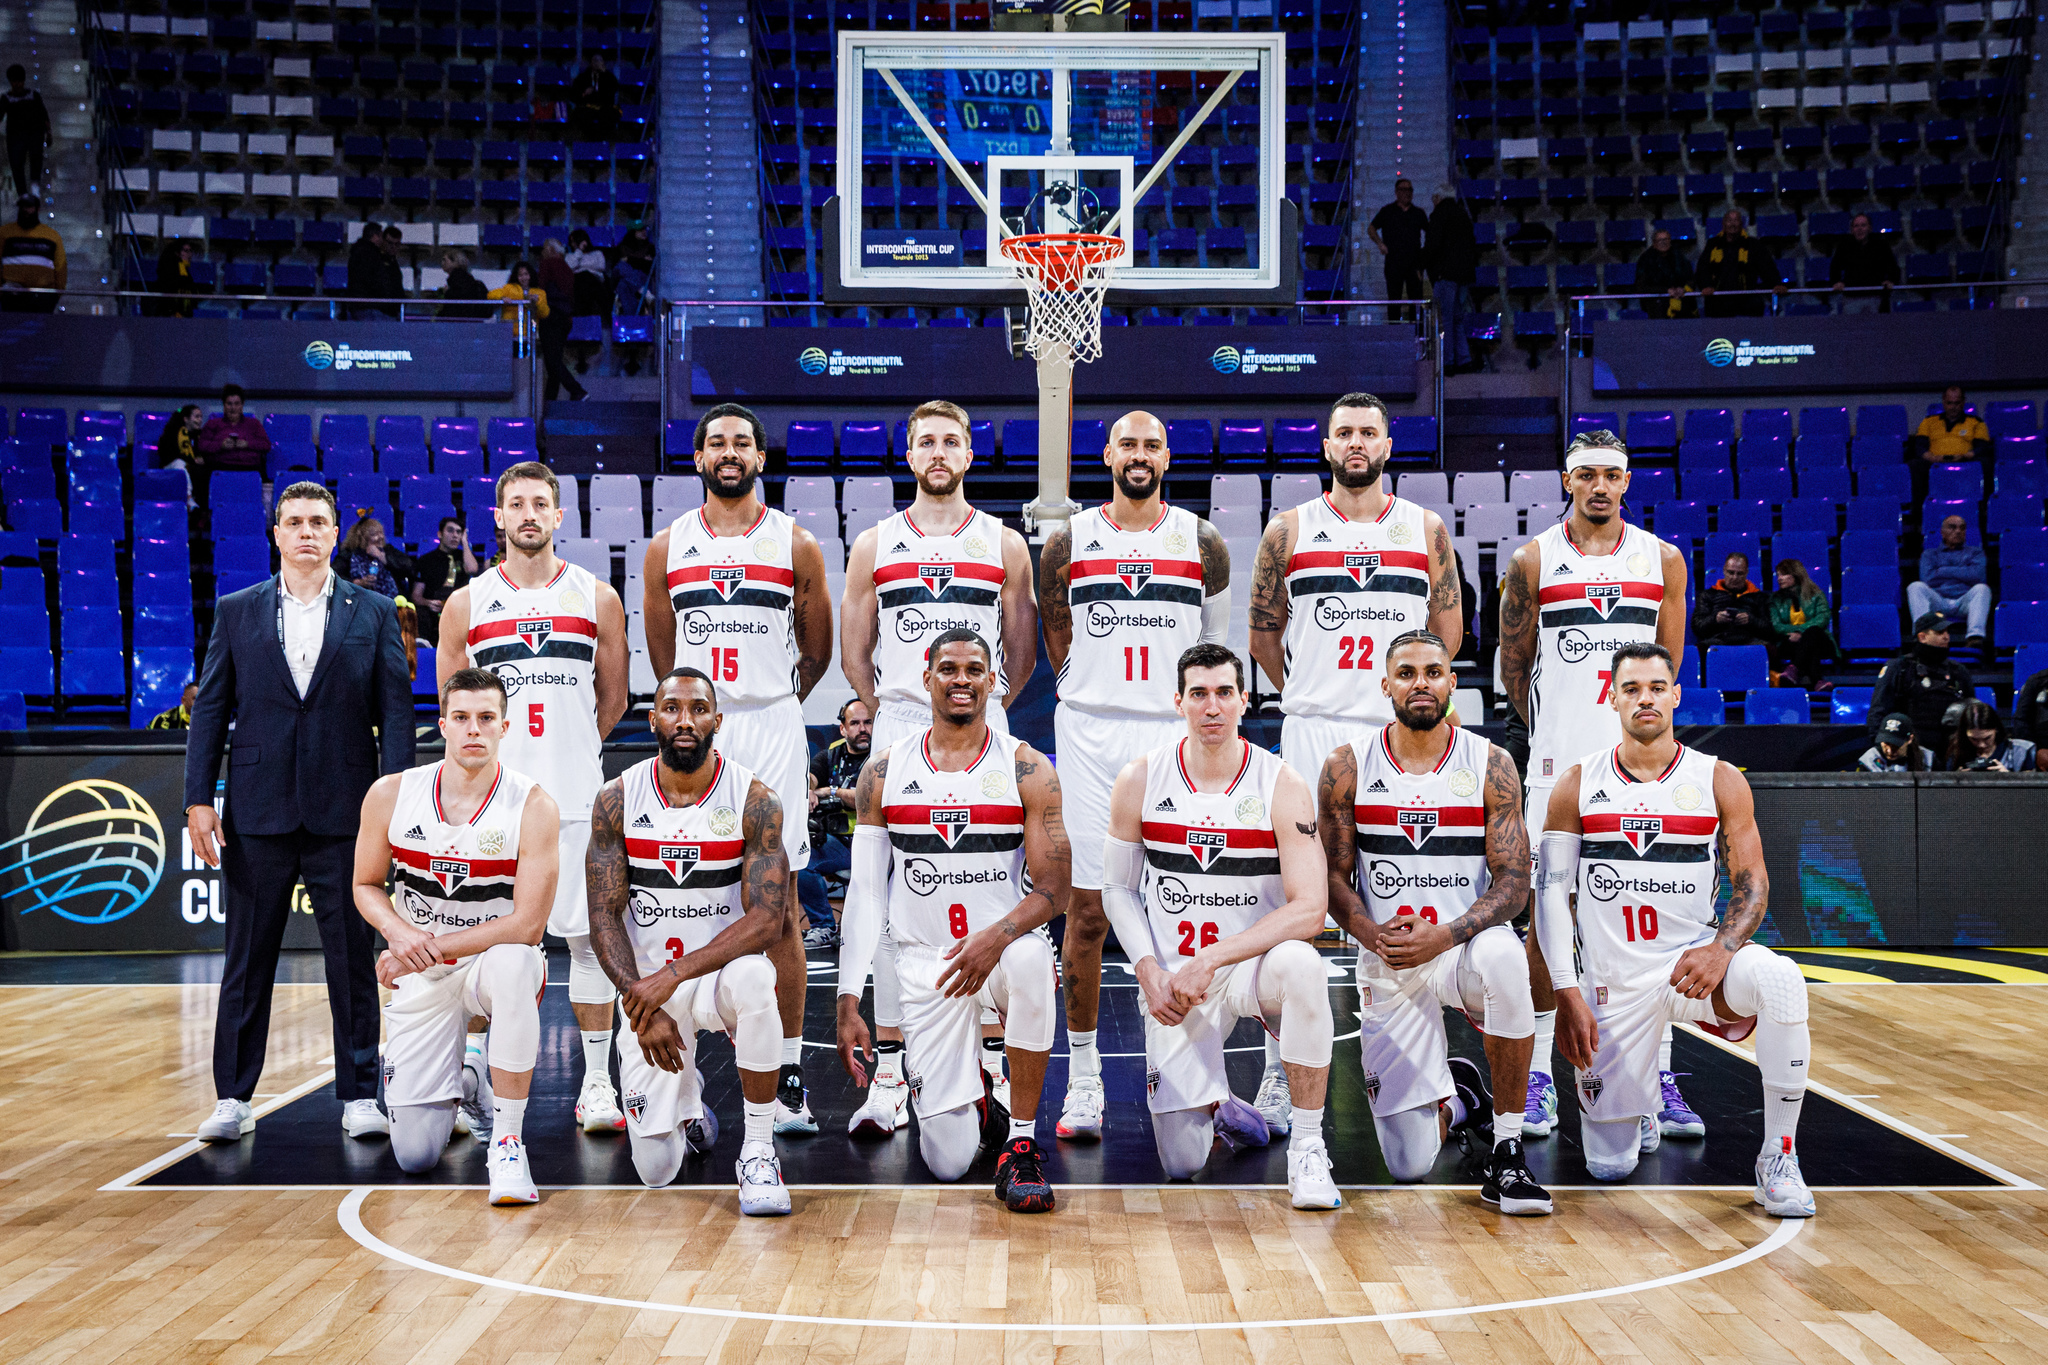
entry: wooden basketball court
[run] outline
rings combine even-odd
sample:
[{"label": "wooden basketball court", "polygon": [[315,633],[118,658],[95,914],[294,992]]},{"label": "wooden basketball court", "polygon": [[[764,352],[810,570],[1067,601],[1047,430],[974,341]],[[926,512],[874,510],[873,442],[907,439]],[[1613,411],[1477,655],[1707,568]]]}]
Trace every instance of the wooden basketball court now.
[{"label": "wooden basketball court", "polygon": [[[1977,956],[1994,965],[1947,972],[1904,961],[1889,981],[1873,965],[1802,953],[1814,986],[1815,1087],[1977,1180],[1964,1186],[1815,1187],[1821,1216],[1803,1225],[1763,1217],[1742,1185],[1554,1187],[1557,1216],[1519,1221],[1485,1211],[1471,1187],[1349,1188],[1337,1214],[1296,1213],[1271,1186],[1060,1185],[1060,1209],[1046,1217],[1008,1216],[976,1174],[957,1187],[793,1183],[796,1213],[785,1220],[740,1219],[728,1173],[658,1191],[613,1186],[545,1189],[538,1208],[492,1210],[476,1187],[393,1187],[383,1180],[211,1188],[150,1186],[210,1107],[214,986],[205,982],[37,985],[39,960],[6,962],[0,1016],[6,1099],[0,1127],[0,1361],[414,1361],[1087,1360],[1828,1361],[2039,1360],[2048,1342],[2048,1107],[2038,1062],[2042,973],[2017,954]],[[329,1072],[329,1024],[320,984],[281,984],[258,1114],[280,1114]],[[830,1117],[815,1144],[845,1144]]]}]

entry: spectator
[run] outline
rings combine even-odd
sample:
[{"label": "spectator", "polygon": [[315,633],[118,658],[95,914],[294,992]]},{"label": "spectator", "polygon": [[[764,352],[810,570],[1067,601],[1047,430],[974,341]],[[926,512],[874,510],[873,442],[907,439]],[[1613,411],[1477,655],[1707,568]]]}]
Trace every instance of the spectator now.
[{"label": "spectator", "polygon": [[520,300],[530,300],[536,323],[548,315],[548,303],[544,292],[538,288],[533,265],[525,260],[514,265],[509,275],[507,284],[488,291],[487,298],[506,302],[500,313],[500,320],[517,321],[521,310],[515,304]]},{"label": "spectator", "polygon": [[862,766],[870,752],[873,726],[867,707],[856,698],[843,704],[839,713],[840,738],[813,757],[810,769],[810,864],[798,874],[799,897],[810,922],[803,939],[807,948],[830,948],[839,940],[827,896],[826,875],[844,877],[849,870],[856,788]]},{"label": "spectator", "polygon": [[1770,616],[1774,639],[1770,642],[1773,663],[1780,668],[1782,680],[1789,686],[1801,686],[1813,691],[1829,691],[1833,685],[1820,676],[1820,662],[1835,652],[1829,629],[1831,610],[1824,590],[1811,579],[1802,562],[1786,558],[1775,565],[1777,588],[1771,597]]},{"label": "spectator", "polygon": [[[406,281],[404,264],[400,254],[403,244],[403,234],[401,226],[393,222],[384,229],[381,244],[382,295],[387,298],[401,301],[412,293]],[[403,317],[402,304],[393,304],[392,308],[398,316]]]},{"label": "spectator", "polygon": [[200,404],[187,404],[174,413],[160,433],[156,449],[157,467],[177,470],[185,474],[188,488],[188,507],[197,506],[197,495],[208,467],[207,458],[197,447],[197,438],[206,423]]},{"label": "spectator", "polygon": [[618,80],[607,68],[602,54],[591,53],[583,70],[571,81],[568,92],[572,133],[577,140],[589,142],[612,141],[618,120]]},{"label": "spectator", "polygon": [[413,596],[421,627],[429,641],[438,640],[440,615],[449,596],[458,589],[466,585],[481,571],[471,548],[465,543],[464,526],[459,518],[448,516],[439,521],[437,547],[418,558],[413,576]]},{"label": "spectator", "polygon": [[[1385,255],[1385,277],[1388,299],[1422,299],[1429,296],[1422,278],[1425,262],[1424,240],[1430,216],[1413,204],[1413,184],[1404,177],[1396,180],[1394,201],[1384,206],[1371,221],[1367,232],[1374,245]],[[1389,309],[1389,320],[1405,320],[1406,309]]]},{"label": "spectator", "polygon": [[1667,300],[1660,305],[1653,299],[1645,300],[1646,310],[1651,318],[1671,319],[1685,316],[1691,309],[1685,297],[1693,280],[1694,265],[1683,253],[1675,250],[1670,231],[1660,228],[1653,233],[1651,244],[1637,259],[1634,292],[1645,295],[1663,293]]},{"label": "spectator", "polygon": [[63,241],[54,228],[39,221],[41,201],[34,195],[24,195],[18,201],[16,223],[0,226],[0,311],[26,313],[54,313],[59,299],[58,292],[31,294],[27,290],[61,291],[67,285],[68,269]]},{"label": "spectator", "polygon": [[[1859,212],[1852,219],[1850,235],[1837,244],[1830,259],[1830,276],[1839,314],[1865,314],[1891,311],[1891,290],[1901,279],[1897,260],[1890,246],[1871,232],[1871,220],[1868,214]],[[1844,290],[1874,291],[1850,294]]]},{"label": "spectator", "polygon": [[1960,384],[1951,384],[1943,390],[1941,411],[1925,418],[1907,444],[1907,459],[1918,461],[1916,471],[1923,486],[1925,466],[1976,461],[1988,464],[1992,456],[1991,437],[1983,420],[1968,410],[1965,392]]},{"label": "spectator", "polygon": [[1425,259],[1437,312],[1437,324],[1445,333],[1445,374],[1457,374],[1480,368],[1472,363],[1466,329],[1466,317],[1474,311],[1471,287],[1475,281],[1479,256],[1472,219],[1458,198],[1455,184],[1446,181],[1433,193],[1433,209],[1427,220]]},{"label": "spectator", "polygon": [[366,512],[358,518],[340,545],[338,556],[346,577],[356,585],[395,599],[400,595],[399,586],[387,562],[387,542],[384,528],[380,521]]},{"label": "spectator", "polygon": [[442,266],[447,278],[441,295],[448,300],[473,300],[478,302],[449,303],[441,308],[439,316],[443,318],[468,319],[488,319],[494,311],[488,304],[489,294],[485,285],[473,275],[468,255],[458,250],[451,250],[443,254]]},{"label": "spectator", "polygon": [[1987,583],[1986,558],[1982,548],[1965,544],[1966,524],[1960,515],[1953,515],[1941,522],[1941,545],[1925,547],[1920,557],[1920,580],[1905,587],[1909,609],[1915,617],[1934,613],[1951,620],[1959,610],[1966,615],[1966,647],[1981,648],[1993,599]]},{"label": "spectator", "polygon": [[1973,699],[1956,708],[1945,750],[1945,767],[1951,771],[2030,772],[2048,770],[2048,752],[2041,751],[2032,740],[2011,738],[2002,719],[1994,707],[1982,701]]},{"label": "spectator", "polygon": [[2014,729],[2023,737],[2031,740],[2039,746],[2048,746],[2048,669],[2041,669],[2014,688]]},{"label": "spectator", "polygon": [[1973,697],[1973,683],[1969,672],[1949,657],[1949,628],[1940,613],[1928,612],[1914,620],[1915,643],[1881,670],[1869,711],[1874,729],[1879,718],[1901,711],[1910,716],[1916,734],[1940,734],[1948,707]]},{"label": "spectator", "polygon": [[1732,208],[1724,214],[1721,233],[1710,239],[1694,270],[1694,283],[1704,300],[1704,313],[1710,317],[1762,316],[1765,311],[1765,300],[1759,295],[1716,299],[1717,292],[1772,289],[1781,296],[1786,288],[1776,262],[1762,244],[1746,235],[1742,211]]},{"label": "spectator", "polygon": [[149,721],[147,728],[151,730],[190,730],[192,710],[198,695],[198,685],[196,681],[188,681],[182,690],[179,704],[160,712]]},{"label": "spectator", "polygon": [[[348,257],[346,293],[350,298],[361,301],[387,299],[386,256],[384,250],[384,235],[382,226],[373,222],[366,224],[362,235],[351,249]],[[360,302],[353,309],[357,318],[392,317],[391,304]]]},{"label": "spectator", "polygon": [[238,384],[224,386],[222,394],[223,413],[209,419],[194,440],[195,449],[202,455],[206,469],[263,470],[270,447],[268,435],[259,420],[244,411],[244,392]]},{"label": "spectator", "polygon": [[1917,742],[1913,718],[1902,712],[1894,712],[1884,716],[1874,731],[1874,744],[1859,758],[1858,770],[1868,772],[1925,772],[1933,770],[1934,757],[1931,751]]},{"label": "spectator", "polygon": [[193,277],[192,268],[195,247],[190,241],[173,241],[165,244],[158,255],[154,292],[168,297],[152,306],[151,314],[159,316],[191,317],[193,312],[192,298],[206,292]]},{"label": "spectator", "polygon": [[0,120],[5,122],[7,152],[17,196],[38,195],[44,171],[44,151],[52,142],[52,122],[40,93],[28,89],[26,68],[17,62],[7,68],[8,89],[0,99]]},{"label": "spectator", "polygon": [[1700,646],[1742,645],[1769,641],[1772,637],[1770,600],[1759,586],[1747,579],[1748,561],[1746,554],[1738,552],[1726,556],[1722,578],[1699,594],[1693,621],[1693,633]]},{"label": "spectator", "polygon": [[536,281],[550,302],[548,311],[538,325],[538,337],[545,373],[543,400],[552,402],[565,386],[572,401],[587,397],[587,392],[568,369],[564,356],[564,350],[573,322],[574,275],[567,263],[560,240],[549,238],[544,243]]},{"label": "spectator", "polygon": [[[573,274],[572,311],[576,317],[596,316],[602,318],[604,335],[611,331],[613,294],[609,279],[609,263],[605,253],[595,248],[589,233],[580,227],[570,233],[566,263]],[[596,348],[588,343],[577,343],[575,351],[575,369],[578,374],[586,374]]]},{"label": "spectator", "polygon": [[632,295],[617,311],[631,315],[646,313],[645,299],[650,285],[656,257],[656,250],[644,223],[636,221],[629,228],[625,236],[612,254],[613,267],[618,279],[618,291]]}]

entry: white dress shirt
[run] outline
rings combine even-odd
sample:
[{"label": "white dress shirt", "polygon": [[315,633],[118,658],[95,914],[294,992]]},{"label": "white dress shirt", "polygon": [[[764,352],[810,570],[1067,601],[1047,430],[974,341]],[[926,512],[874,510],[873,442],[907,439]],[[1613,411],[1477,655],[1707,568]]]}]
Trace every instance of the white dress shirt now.
[{"label": "white dress shirt", "polygon": [[280,598],[282,611],[284,652],[299,694],[303,698],[307,691],[323,645],[328,615],[335,584],[334,572],[329,568],[320,591],[310,603],[301,601],[285,588],[280,575]]}]

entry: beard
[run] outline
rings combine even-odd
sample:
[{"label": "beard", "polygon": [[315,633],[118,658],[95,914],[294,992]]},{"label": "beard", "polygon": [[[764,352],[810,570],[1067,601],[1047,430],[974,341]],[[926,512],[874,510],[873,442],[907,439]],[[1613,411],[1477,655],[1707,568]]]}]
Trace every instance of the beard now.
[{"label": "beard", "polygon": [[711,493],[721,498],[732,500],[743,499],[754,491],[759,471],[746,470],[736,479],[731,479],[715,471],[705,476],[706,484]]},{"label": "beard", "polygon": [[506,536],[507,542],[516,548],[529,553],[537,552],[547,546],[552,536],[552,530],[545,527],[519,528],[507,531]]},{"label": "beard", "polygon": [[1405,728],[1412,731],[1425,733],[1434,730],[1444,719],[1444,709],[1440,707],[1433,715],[1419,715],[1406,707],[1397,707],[1394,712],[1396,720]]},{"label": "beard", "polygon": [[1153,470],[1147,469],[1142,471],[1144,482],[1140,484],[1134,483],[1124,470],[1117,471],[1112,477],[1119,491],[1133,501],[1142,501],[1160,492],[1161,482],[1159,474]]},{"label": "beard", "polygon": [[942,465],[935,464],[916,476],[919,487],[928,494],[939,497],[948,496],[957,490],[964,479],[964,471],[954,471]]},{"label": "beard", "polygon": [[861,755],[867,754],[871,748],[871,736],[847,740],[847,751],[852,754]]},{"label": "beard", "polygon": [[657,746],[663,765],[673,771],[691,775],[701,768],[713,752],[713,745],[708,739],[689,747],[682,746],[679,741],[687,734],[695,738],[695,732],[684,727],[665,738],[657,736]]},{"label": "beard", "polygon": [[1349,470],[1347,462],[1340,462],[1333,467],[1333,477],[1336,484],[1343,487],[1356,489],[1369,487],[1378,483],[1390,456],[1390,451],[1388,456],[1369,462],[1368,470],[1361,472]]}]

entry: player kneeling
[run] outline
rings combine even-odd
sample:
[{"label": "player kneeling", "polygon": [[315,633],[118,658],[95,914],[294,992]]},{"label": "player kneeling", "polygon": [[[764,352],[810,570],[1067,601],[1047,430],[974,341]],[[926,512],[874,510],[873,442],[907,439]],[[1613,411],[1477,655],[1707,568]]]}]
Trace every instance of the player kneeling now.
[{"label": "player kneeling", "polygon": [[[984,716],[995,682],[989,646],[975,631],[957,627],[934,638],[924,674],[934,724],[869,757],[859,780],[851,875],[846,901],[839,971],[838,1040],[842,1063],[858,1085],[869,1084],[860,1056],[871,1048],[868,1029],[859,1012],[860,997],[887,923],[900,985],[907,1080],[925,1165],[942,1182],[961,1179],[982,1147],[1000,1147],[994,1188],[1011,1212],[1048,1212],[1056,1203],[1035,1135],[1036,1115],[1055,1028],[1056,975],[1050,942],[1036,930],[1066,909],[1072,860],[1061,818],[1061,789],[1050,763],[1031,747],[989,728]],[[1005,1026],[1012,1107],[1006,1110],[980,1064],[982,1010],[995,1009]]]},{"label": "player kneeling", "polygon": [[[494,1115],[488,1165],[492,1205],[537,1203],[523,1140],[523,1120],[539,1045],[538,999],[546,980],[545,956],[539,945],[553,901],[558,870],[559,815],[555,802],[536,783],[499,763],[498,750],[508,724],[505,685],[488,670],[468,668],[454,672],[442,689],[439,726],[446,743],[446,759],[378,779],[363,801],[354,872],[354,903],[389,945],[377,962],[379,983],[395,991],[385,1010],[385,1092],[392,1151],[402,1169],[415,1174],[435,1166],[454,1129],[458,1103],[490,1108]],[[489,1077],[464,1061],[468,1020],[488,1017]]]},{"label": "player kneeling", "polygon": [[[1383,687],[1397,721],[1337,748],[1325,762],[1319,784],[1320,824],[1328,862],[1331,913],[1358,941],[1362,1068],[1383,1156],[1396,1181],[1426,1179],[1452,1126],[1481,1139],[1489,1156],[1481,1199],[1511,1215],[1549,1215],[1553,1202],[1527,1171],[1522,1152],[1522,1108],[1533,1043],[1534,1015],[1524,947],[1507,923],[1528,899],[1530,858],[1516,769],[1507,754],[1474,732],[1445,723],[1455,679],[1445,641],[1423,630],[1395,638],[1384,651]],[[1447,1059],[1443,1008],[1462,1009],[1483,1035],[1492,1088],[1466,1058]],[[1496,1112],[1495,1095],[1510,1103],[1510,1112]]]},{"label": "player kneeling", "polygon": [[616,1033],[629,1139],[636,1171],[650,1188],[668,1184],[688,1154],[707,1155],[718,1138],[717,1118],[703,1106],[695,1038],[706,1029],[731,1035],[741,1082],[745,1129],[737,1163],[740,1211],[755,1216],[788,1214],[792,1208],[772,1142],[782,1039],[774,966],[764,953],[782,934],[791,896],[779,800],[752,772],[713,750],[720,719],[714,684],[702,672],[682,667],[661,680],[649,720],[659,751],[601,788],[594,806],[586,873],[593,947],[601,966],[618,988],[627,1023]]},{"label": "player kneeling", "polygon": [[[1765,1141],[1756,1166],[1755,1201],[1776,1217],[1812,1217],[1816,1206],[1801,1174],[1794,1143],[1811,1054],[1806,985],[1797,965],[1748,940],[1767,911],[1768,882],[1750,788],[1735,767],[1677,744],[1671,722],[1680,693],[1670,652],[1655,644],[1633,643],[1614,651],[1611,696],[1625,736],[1615,749],[1590,755],[1568,770],[1551,794],[1543,837],[1536,927],[1558,996],[1558,1046],[1578,1071],[1582,1142],[1589,1171],[1600,1180],[1620,1180],[1633,1171],[1640,1151],[1655,1149],[1659,1103],[1658,1046],[1666,1022],[1690,1020],[1733,1041],[1757,1033],[1756,1053],[1765,1093]],[[1730,900],[1718,926],[1715,918],[1716,846],[1730,878]],[[1572,966],[1573,891],[1583,983]]]},{"label": "player kneeling", "polygon": [[1145,993],[1148,1099],[1159,1158],[1169,1179],[1191,1178],[1206,1164],[1215,1141],[1217,1109],[1230,1099],[1224,1045],[1238,1019],[1252,1016],[1277,1035],[1290,1086],[1289,1187],[1294,1208],[1331,1209],[1341,1207],[1321,1129],[1334,1032],[1325,969],[1310,941],[1321,929],[1327,904],[1324,855],[1315,835],[1315,810],[1304,781],[1272,752],[1253,746],[1238,734],[1245,703],[1243,663],[1225,646],[1200,643],[1179,656],[1176,700],[1186,735],[1123,767],[1112,793],[1103,882],[1105,910]]}]

